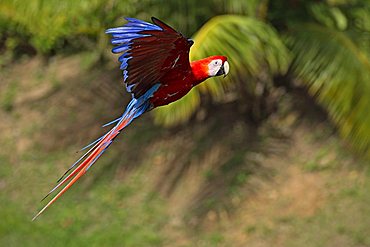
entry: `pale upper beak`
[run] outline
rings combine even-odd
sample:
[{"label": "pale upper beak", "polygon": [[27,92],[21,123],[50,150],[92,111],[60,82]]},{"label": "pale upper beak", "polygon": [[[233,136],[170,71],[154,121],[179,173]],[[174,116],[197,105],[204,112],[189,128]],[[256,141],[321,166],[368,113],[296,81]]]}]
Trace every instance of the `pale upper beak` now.
[{"label": "pale upper beak", "polygon": [[216,75],[217,76],[224,75],[225,78],[227,74],[228,74],[229,70],[229,64],[226,60],[219,70]]},{"label": "pale upper beak", "polygon": [[229,64],[226,60],[223,65],[224,71],[224,77],[226,77],[226,76],[229,72]]}]

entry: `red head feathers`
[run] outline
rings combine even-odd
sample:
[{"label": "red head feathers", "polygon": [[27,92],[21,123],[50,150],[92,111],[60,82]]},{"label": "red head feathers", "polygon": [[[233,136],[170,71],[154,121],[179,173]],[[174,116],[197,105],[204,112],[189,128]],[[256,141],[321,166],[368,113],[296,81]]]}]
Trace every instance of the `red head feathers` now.
[{"label": "red head feathers", "polygon": [[227,61],[227,57],[223,56],[211,56],[206,58],[191,62],[191,68],[194,75],[196,81],[199,83],[210,77],[222,75],[227,75],[229,71],[229,65]]}]

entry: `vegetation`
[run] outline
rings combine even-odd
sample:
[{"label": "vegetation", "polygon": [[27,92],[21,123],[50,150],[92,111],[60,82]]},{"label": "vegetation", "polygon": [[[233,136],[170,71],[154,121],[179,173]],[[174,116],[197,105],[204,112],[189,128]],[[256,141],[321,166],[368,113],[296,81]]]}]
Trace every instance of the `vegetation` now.
[{"label": "vegetation", "polygon": [[[2,192],[0,196],[0,245],[15,246],[82,246],[246,246],[329,246],[340,243],[345,246],[369,246],[369,192],[370,176],[368,164],[352,156],[317,110],[298,92],[292,92],[279,102],[279,109],[286,109],[267,119],[257,128],[234,111],[236,103],[223,104],[203,121],[193,121],[185,127],[167,129],[151,124],[150,116],[144,116],[130,126],[83,179],[34,223],[30,219],[42,205],[39,201],[64,171],[79,155],[74,152],[105,131],[99,126],[121,113],[123,103],[106,94],[106,85],[118,79],[120,75],[114,75],[115,68],[97,68],[93,71],[79,67],[84,59],[84,53],[73,57],[58,57],[47,65],[35,57],[12,65],[1,71],[0,98],[13,91],[11,98],[7,96],[10,107],[0,109],[0,146],[0,186]],[[59,83],[57,89],[49,84],[53,80]]]},{"label": "vegetation", "polygon": [[[242,1],[204,1],[200,3],[193,1],[158,1],[158,3],[145,2],[140,4],[133,0],[119,1],[63,1],[63,5],[56,1],[37,0],[25,3],[15,0],[3,0],[0,6],[0,29],[3,46],[17,54],[27,52],[49,55],[61,51],[89,50],[99,57],[108,50],[107,38],[102,31],[110,26],[122,24],[121,16],[137,16],[144,19],[149,17],[148,9],[152,9],[159,17],[170,16],[169,22],[183,30],[189,35],[194,32],[195,45],[192,49],[191,59],[195,59],[212,54],[224,54],[231,58],[231,75],[226,85],[216,79],[195,89],[181,101],[158,110],[155,116],[156,122],[168,125],[174,125],[188,120],[199,106],[201,93],[207,92],[218,102],[222,102],[228,94],[237,94],[234,98],[250,116],[258,122],[271,112],[265,106],[277,84],[281,83],[281,75],[285,78],[284,83],[292,84],[294,82],[307,87],[309,92],[327,111],[332,120],[338,127],[342,136],[351,142],[357,151],[370,155],[370,119],[366,113],[369,105],[369,95],[370,61],[369,57],[370,45],[369,22],[370,4],[366,1],[355,0],[341,1],[278,1],[254,0],[247,3]],[[213,15],[229,13],[234,15],[223,15],[209,19]]]},{"label": "vegetation", "polygon": [[[370,2],[365,0],[248,0],[167,1],[107,0],[76,1],[36,0],[31,1],[1,0],[0,5],[0,148],[0,218],[0,246],[82,246],[370,246],[369,193],[370,176],[368,162],[370,155],[370,83]],[[118,116],[129,97],[119,83],[121,76],[104,29],[124,24],[123,15],[148,20],[155,15],[195,40],[190,56],[192,60],[215,54],[227,55],[231,66],[229,77],[211,79],[195,88],[181,100],[155,110],[151,116],[145,116],[137,121],[119,138],[88,176],[35,223],[29,221],[36,210],[38,200],[76,157],[69,155],[103,132],[97,125]]]}]

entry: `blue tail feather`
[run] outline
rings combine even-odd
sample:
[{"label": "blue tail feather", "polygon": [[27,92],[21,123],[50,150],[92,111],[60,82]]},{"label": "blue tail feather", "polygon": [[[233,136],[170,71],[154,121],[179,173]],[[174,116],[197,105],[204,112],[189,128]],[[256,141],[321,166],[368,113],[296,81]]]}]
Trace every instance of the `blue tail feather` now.
[{"label": "blue tail feather", "polygon": [[115,123],[121,120],[122,118],[122,116],[109,122],[103,125],[102,127],[106,127],[113,124],[114,123]]},{"label": "blue tail feather", "polygon": [[85,146],[79,150],[79,152],[84,150],[92,146],[98,142],[104,137],[102,136],[100,137],[94,141]]}]

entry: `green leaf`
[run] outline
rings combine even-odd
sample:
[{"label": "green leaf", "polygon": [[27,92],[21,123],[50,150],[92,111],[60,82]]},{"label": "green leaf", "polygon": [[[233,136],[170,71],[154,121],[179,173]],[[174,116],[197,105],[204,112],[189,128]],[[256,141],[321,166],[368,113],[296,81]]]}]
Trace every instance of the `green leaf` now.
[{"label": "green leaf", "polygon": [[348,139],[358,151],[367,153],[370,156],[370,114],[368,114],[370,103],[370,59],[352,39],[344,32],[314,24],[301,24],[294,27],[289,35],[288,42],[291,47],[295,57],[292,67],[295,75],[308,85],[310,93],[317,97],[318,102],[326,108],[331,118],[338,127],[342,136]]},{"label": "green leaf", "polygon": [[180,100],[174,102],[169,105],[163,106],[154,110],[154,119],[155,123],[164,125],[165,126],[170,126],[178,124],[186,121],[192,114],[194,110],[199,106],[200,102],[200,96],[199,91],[193,88],[191,91]]}]

